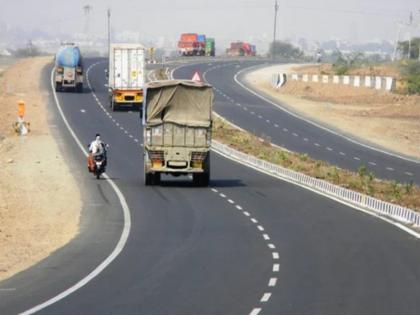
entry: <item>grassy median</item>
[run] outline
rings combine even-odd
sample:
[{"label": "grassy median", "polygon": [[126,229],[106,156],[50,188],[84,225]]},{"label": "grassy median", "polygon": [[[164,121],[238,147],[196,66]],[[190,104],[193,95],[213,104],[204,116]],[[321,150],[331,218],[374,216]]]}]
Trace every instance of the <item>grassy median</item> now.
[{"label": "grassy median", "polygon": [[237,150],[257,157],[264,160],[319,179],[325,180],[336,185],[369,195],[381,200],[394,203],[420,212],[420,188],[411,182],[407,183],[399,183],[394,181],[382,180],[376,178],[374,173],[368,170],[365,165],[361,165],[356,173],[338,168],[323,161],[312,159],[306,154],[300,154],[288,151],[282,149],[271,145],[271,139],[267,137],[260,138],[250,133],[239,130],[233,127],[219,118],[214,119],[213,138]]}]

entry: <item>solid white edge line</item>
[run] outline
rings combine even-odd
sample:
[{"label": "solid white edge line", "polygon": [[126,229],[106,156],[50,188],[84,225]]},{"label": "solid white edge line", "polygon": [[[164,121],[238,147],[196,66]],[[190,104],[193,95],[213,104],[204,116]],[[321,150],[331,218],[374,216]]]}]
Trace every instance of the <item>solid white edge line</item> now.
[{"label": "solid white edge line", "polygon": [[240,86],[252,94],[267,102],[281,110],[293,116],[294,117],[311,124],[328,132],[335,135],[343,138],[351,142],[372,150],[391,156],[407,161],[418,164],[420,164],[420,161],[391,152],[357,141],[357,140],[335,131],[313,121],[305,118],[280,105],[264,96],[249,88],[239,81],[238,76],[242,73],[256,67],[261,65],[257,65],[251,67],[245,68],[236,73],[234,77],[234,81]]},{"label": "solid white edge line", "polygon": [[[124,224],[120,239],[111,254],[107,257],[92,271],[90,273],[68,289],[42,303],[35,306],[19,314],[26,315],[33,314],[63,299],[84,286],[97,276],[108,266],[109,266],[122,251],[128,239],[131,228],[131,219],[130,210],[124,196],[118,187],[108,175],[104,173],[103,176],[113,189],[117,195],[123,210]],[[64,114],[54,88],[53,77],[54,69],[53,67],[51,74],[51,85],[55,102],[59,112],[67,128],[84,155],[87,156],[88,154],[81,142],[71,127]]]},{"label": "solid white edge line", "polygon": [[299,183],[284,177],[281,177],[269,172],[248,164],[238,159],[232,157],[224,153],[212,148],[213,152],[214,152],[231,160],[248,167],[265,174],[284,181],[294,185],[298,186],[335,201],[345,205],[349,207],[364,213],[368,214],[386,222],[402,230],[419,239],[420,239],[420,233],[419,233],[400,223],[388,218],[375,213],[375,212],[368,210],[343,200],[339,199],[339,198],[312,188]]}]

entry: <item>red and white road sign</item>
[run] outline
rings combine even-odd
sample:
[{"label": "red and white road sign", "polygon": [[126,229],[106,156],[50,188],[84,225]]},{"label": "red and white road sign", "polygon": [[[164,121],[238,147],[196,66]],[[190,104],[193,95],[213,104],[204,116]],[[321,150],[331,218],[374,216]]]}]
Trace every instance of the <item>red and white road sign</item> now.
[{"label": "red and white road sign", "polygon": [[201,76],[200,75],[198,71],[196,71],[193,76],[191,80],[194,81],[202,82]]}]

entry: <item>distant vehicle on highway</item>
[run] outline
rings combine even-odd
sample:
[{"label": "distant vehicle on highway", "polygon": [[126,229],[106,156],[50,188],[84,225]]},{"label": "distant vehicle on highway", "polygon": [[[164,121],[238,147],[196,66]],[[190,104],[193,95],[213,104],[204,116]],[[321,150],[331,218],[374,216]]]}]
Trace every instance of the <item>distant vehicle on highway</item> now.
[{"label": "distant vehicle on highway", "polygon": [[79,93],[83,93],[83,61],[81,53],[79,47],[72,43],[64,43],[60,48],[57,53],[55,57],[55,69],[54,74],[55,88],[57,92],[61,91],[64,89],[70,88]]},{"label": "distant vehicle on highway", "polygon": [[215,42],[214,38],[207,38],[205,34],[187,33],[183,33],[180,37],[178,44],[178,48],[180,55],[185,56],[205,56],[203,55],[211,56],[215,56]]},{"label": "distant vehicle on highway", "polygon": [[215,39],[213,38],[206,38],[205,55],[208,56],[214,57],[215,55]]},{"label": "distant vehicle on highway", "polygon": [[246,42],[239,41],[237,42],[232,42],[229,47],[226,51],[227,55],[236,57],[239,56],[256,56],[256,46],[250,44]]},{"label": "distant vehicle on highway", "polygon": [[214,96],[212,86],[201,82],[185,80],[168,80],[151,82],[147,84],[143,121],[144,145],[144,175],[145,185],[159,184],[162,174],[169,174],[176,176],[192,174],[194,184],[198,186],[208,186],[210,178],[210,151],[212,127],[212,109]]},{"label": "distant vehicle on highway", "polygon": [[113,111],[117,110],[121,107],[125,106],[129,106],[142,112],[143,96],[143,92],[145,81],[145,47],[140,44],[111,44],[109,55],[108,80],[108,91],[110,106]]}]

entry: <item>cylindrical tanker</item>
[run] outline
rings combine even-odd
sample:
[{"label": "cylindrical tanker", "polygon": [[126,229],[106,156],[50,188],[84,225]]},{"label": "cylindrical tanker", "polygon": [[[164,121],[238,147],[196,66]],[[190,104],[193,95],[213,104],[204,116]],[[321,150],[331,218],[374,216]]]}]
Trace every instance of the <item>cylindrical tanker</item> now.
[{"label": "cylindrical tanker", "polygon": [[72,67],[74,68],[78,66],[82,66],[82,58],[79,47],[63,47],[61,48],[60,48],[56,55],[56,66],[68,67]]},{"label": "cylindrical tanker", "polygon": [[83,91],[83,62],[81,54],[79,47],[72,44],[70,45],[68,44],[61,47],[56,54],[55,59],[55,75],[56,91],[61,91],[65,88],[71,88],[79,93]]}]

